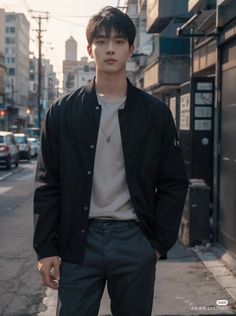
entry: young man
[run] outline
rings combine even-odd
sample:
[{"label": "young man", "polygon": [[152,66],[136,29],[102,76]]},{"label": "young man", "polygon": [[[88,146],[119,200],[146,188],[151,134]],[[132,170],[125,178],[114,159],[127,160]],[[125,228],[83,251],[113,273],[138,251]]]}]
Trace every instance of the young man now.
[{"label": "young man", "polygon": [[172,247],[176,240],[187,188],[187,182],[184,165],[171,112],[165,104],[133,86],[126,77],[126,63],[134,50],[135,28],[131,19],[117,8],[107,7],[90,19],[87,27],[88,53],[96,62],[96,77],[88,85],[68,94],[54,103],[50,108],[46,116],[36,174],[36,186],[34,199],[35,221],[34,247],[38,255],[38,267],[45,285],[58,290],[58,301],[57,316],[97,316],[100,303],[106,281],[111,303],[112,316],[150,316],[152,311],[156,260],[167,258],[167,251]]}]

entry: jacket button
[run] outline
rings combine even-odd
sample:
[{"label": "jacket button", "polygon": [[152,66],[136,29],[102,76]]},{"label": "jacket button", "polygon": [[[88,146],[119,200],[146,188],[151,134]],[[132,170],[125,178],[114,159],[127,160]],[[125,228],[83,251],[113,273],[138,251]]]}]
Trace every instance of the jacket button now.
[{"label": "jacket button", "polygon": [[84,234],[86,231],[86,229],[81,229],[81,234]]},{"label": "jacket button", "polygon": [[98,106],[96,106],[96,110],[99,110],[100,107]]},{"label": "jacket button", "polygon": [[90,145],[90,149],[93,149],[94,147],[94,145]]},{"label": "jacket button", "polygon": [[85,211],[89,209],[88,208],[87,206],[84,206],[84,209]]},{"label": "jacket button", "polygon": [[87,173],[89,175],[91,175],[92,171],[91,173],[91,170],[88,170]]}]

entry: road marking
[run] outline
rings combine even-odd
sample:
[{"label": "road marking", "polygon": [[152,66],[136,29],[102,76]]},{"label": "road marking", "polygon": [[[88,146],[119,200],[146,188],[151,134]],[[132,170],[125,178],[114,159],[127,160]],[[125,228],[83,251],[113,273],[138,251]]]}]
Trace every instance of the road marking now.
[{"label": "road marking", "polygon": [[0,187],[0,194],[6,193],[8,191],[12,189],[12,185],[11,187]]},{"label": "road marking", "polygon": [[1,177],[0,176],[0,181],[5,179],[13,174],[13,172],[10,172],[6,174]]},{"label": "road marking", "polygon": [[17,173],[22,172],[20,171],[24,170],[24,167],[20,166],[22,167],[18,167],[14,169],[10,172],[7,173],[0,177],[0,181],[2,181],[9,177],[10,176]]}]

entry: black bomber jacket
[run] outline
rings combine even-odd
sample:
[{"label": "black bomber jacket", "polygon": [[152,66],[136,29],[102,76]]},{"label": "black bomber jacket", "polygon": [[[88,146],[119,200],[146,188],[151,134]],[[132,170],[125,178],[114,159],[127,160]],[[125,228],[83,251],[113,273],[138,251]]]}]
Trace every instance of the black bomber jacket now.
[{"label": "black bomber jacket", "polygon": [[[39,259],[46,257],[59,255],[64,260],[82,264],[85,250],[95,154],[101,111],[101,107],[98,103],[96,95],[94,78],[88,85],[78,89],[64,96],[52,104],[47,113],[41,138],[41,146],[38,158],[35,180],[34,205],[34,220],[35,224],[34,239],[34,247]],[[126,176],[132,203],[144,233],[154,248],[160,252],[162,259],[166,259],[168,250],[173,246],[177,239],[180,222],[188,185],[184,164],[174,122],[169,108],[159,100],[135,87],[127,79],[128,83],[126,103],[124,109],[119,109],[118,114],[124,157]]]}]

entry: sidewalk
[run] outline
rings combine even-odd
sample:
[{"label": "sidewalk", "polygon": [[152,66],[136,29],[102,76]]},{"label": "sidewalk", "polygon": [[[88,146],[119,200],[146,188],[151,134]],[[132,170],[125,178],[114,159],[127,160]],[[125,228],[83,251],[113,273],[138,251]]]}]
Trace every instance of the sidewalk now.
[{"label": "sidewalk", "polygon": [[[236,280],[235,276],[231,275],[229,270],[221,260],[217,260],[213,252],[197,246],[193,249],[185,248],[178,242],[169,253],[168,260],[164,261],[158,261],[156,267],[156,273],[155,294],[153,309],[153,316],[170,316],[178,315],[182,316],[189,315],[236,315]],[[56,293],[48,288],[44,302],[47,306],[47,311],[39,313],[38,316],[52,316],[55,309],[56,301]],[[99,316],[110,316],[111,314],[109,306],[110,302],[106,289],[105,290],[100,307]],[[223,306],[215,304],[217,300],[227,300],[228,304]]]}]

